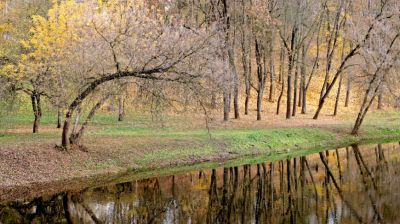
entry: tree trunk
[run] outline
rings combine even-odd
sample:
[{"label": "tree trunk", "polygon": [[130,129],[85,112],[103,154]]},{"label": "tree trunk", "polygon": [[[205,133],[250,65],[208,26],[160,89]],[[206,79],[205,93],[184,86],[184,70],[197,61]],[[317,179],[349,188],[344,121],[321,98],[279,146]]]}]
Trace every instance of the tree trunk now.
[{"label": "tree trunk", "polygon": [[257,100],[257,120],[262,120],[262,103],[263,91],[261,86],[259,86],[260,90],[258,91]]},{"label": "tree trunk", "polygon": [[242,0],[242,18],[243,16],[242,25],[242,33],[241,31],[242,37],[242,41],[241,45],[242,49],[242,60],[243,70],[245,85],[245,115],[248,115],[249,111],[249,105],[251,93],[251,62],[250,58],[251,44],[250,37],[253,35],[249,34],[251,31],[251,29],[248,29],[249,22],[248,20],[248,16],[246,13],[245,8],[246,8],[245,4],[246,0]]},{"label": "tree trunk", "polygon": [[234,108],[234,115],[235,119],[239,119],[240,118],[239,109],[239,104],[238,100],[239,94],[239,86],[238,79],[235,62],[234,53],[234,49],[233,51],[234,46],[230,46],[228,50],[229,63],[230,67],[230,72],[233,78],[233,98]]},{"label": "tree trunk", "polygon": [[333,116],[336,116],[337,115],[339,102],[341,92],[341,88],[342,84],[343,74],[341,74],[340,77],[338,89],[335,103]]},{"label": "tree trunk", "polygon": [[351,88],[351,78],[349,73],[347,76],[348,77],[347,82],[347,87],[345,101],[345,107],[348,107],[349,105],[350,96]]},{"label": "tree trunk", "polygon": [[62,136],[62,144],[61,146],[66,150],[68,149],[70,144],[68,134],[69,136],[69,130],[71,121],[72,113],[73,109],[72,111],[71,106],[66,114],[66,116],[64,122]]},{"label": "tree trunk", "polygon": [[[339,101],[340,99],[341,90],[343,79],[343,74],[340,74],[339,84],[336,98],[335,103],[333,116],[336,116],[338,112]],[[343,61],[344,57],[345,47],[345,43],[347,42],[343,41],[341,56],[341,61]]]},{"label": "tree trunk", "polygon": [[302,92],[302,107],[301,112],[302,114],[306,114],[307,112],[307,88],[304,88]]},{"label": "tree trunk", "polygon": [[125,102],[122,96],[120,96],[119,99],[118,111],[119,111],[118,117],[118,121],[120,121],[120,122],[124,120],[125,116]]},{"label": "tree trunk", "polygon": [[383,81],[383,78],[378,78],[378,73],[380,69],[380,67],[379,66],[369,84],[368,87],[364,95],[363,101],[360,108],[355,124],[351,133],[353,135],[357,135],[360,127],[369,109],[372,104]]},{"label": "tree trunk", "polygon": [[291,115],[291,110],[292,92],[292,72],[293,60],[291,54],[289,54],[289,62],[288,69],[287,86],[287,100],[286,115],[286,119],[290,119],[292,114]]},{"label": "tree trunk", "polygon": [[281,90],[277,100],[277,105],[276,114],[279,115],[280,111],[280,107],[282,98],[283,96],[285,84],[285,82],[283,78],[284,70],[285,56],[285,52],[283,47],[281,50],[280,57],[279,74],[279,81],[277,82],[281,83]]},{"label": "tree trunk", "polygon": [[378,96],[378,103],[377,108],[378,110],[382,110],[383,108],[383,102],[382,104],[383,95],[382,90],[381,90]]},{"label": "tree trunk", "polygon": [[73,128],[72,133],[74,134],[76,132],[80,119],[81,112],[81,108],[80,106],[77,110],[76,116],[75,119]]},{"label": "tree trunk", "polygon": [[270,73],[270,79],[269,94],[268,101],[270,102],[274,102],[273,97],[274,99],[275,85],[275,71],[274,58],[272,54],[273,50],[274,51],[273,47],[273,43],[271,40],[271,48],[270,50],[271,54],[269,59]]},{"label": "tree trunk", "polygon": [[73,132],[69,138],[69,140],[70,144],[75,145],[79,145],[80,141],[84,135],[86,127],[93,118],[96,112],[105,102],[110,96],[111,95],[106,95],[108,96],[103,97],[90,111],[85,121],[78,132]]},{"label": "tree trunk", "polygon": [[[224,121],[229,121],[230,105],[230,94],[228,88],[229,87],[224,86],[223,100],[224,106]],[[227,85],[226,83],[225,85]]]},{"label": "tree trunk", "polygon": [[265,53],[263,56],[262,51],[262,47],[259,43],[257,39],[255,41],[256,56],[258,85],[257,94],[258,92],[257,99],[257,120],[261,120],[262,118],[261,114],[262,110],[262,101],[264,90],[265,84],[266,70],[265,63],[263,68],[262,57],[264,58],[264,64],[265,62]]},{"label": "tree trunk", "polygon": [[281,89],[280,94],[277,101],[277,107],[276,114],[279,115],[280,111],[280,107],[282,98],[283,96],[285,84],[284,80],[282,80],[282,85]]},{"label": "tree trunk", "polygon": [[300,54],[297,54],[297,58],[295,65],[295,76],[293,86],[294,90],[293,101],[292,115],[293,117],[296,116],[297,109],[297,105],[298,81],[299,66],[298,61],[299,57],[298,56]]},{"label": "tree trunk", "polygon": [[32,107],[34,115],[33,129],[33,133],[38,133],[39,131],[40,123],[42,115],[41,102],[40,98],[41,96],[40,94],[35,91],[33,91],[33,93],[31,95],[31,99]]},{"label": "tree trunk", "polygon": [[58,106],[57,117],[57,129],[60,129],[61,128],[62,116],[61,108],[59,107]]},{"label": "tree trunk", "polygon": [[216,109],[217,105],[216,99],[216,95],[215,92],[212,92],[211,99],[211,107],[212,109]]},{"label": "tree trunk", "polygon": [[304,76],[300,75],[299,91],[298,101],[298,105],[296,106],[301,107],[302,105],[303,93],[305,82],[304,84],[303,80],[304,82],[303,77]]},{"label": "tree trunk", "polygon": [[291,40],[290,49],[288,49],[288,69],[287,88],[287,102],[286,115],[286,119],[290,119],[292,114],[291,114],[292,94],[292,75],[295,57],[295,44],[297,29],[297,27],[293,27],[291,36]]}]

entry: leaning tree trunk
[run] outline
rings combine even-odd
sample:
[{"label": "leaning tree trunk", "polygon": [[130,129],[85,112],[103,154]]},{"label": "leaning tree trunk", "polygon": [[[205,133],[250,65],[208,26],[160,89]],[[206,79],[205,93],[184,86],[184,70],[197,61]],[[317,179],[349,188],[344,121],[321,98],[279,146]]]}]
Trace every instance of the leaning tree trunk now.
[{"label": "leaning tree trunk", "polygon": [[31,99],[32,107],[34,115],[33,129],[33,133],[38,133],[39,131],[40,123],[42,115],[41,102],[40,98],[41,96],[40,94],[35,91],[33,91],[33,93],[31,95]]},{"label": "leaning tree trunk", "polygon": [[108,95],[104,97],[90,110],[90,111],[85,121],[82,125],[79,131],[77,132],[72,133],[69,139],[70,144],[75,145],[79,145],[81,140],[84,135],[86,128],[89,123],[93,118],[96,112],[105,102],[109,97],[109,95]]},{"label": "leaning tree trunk", "polygon": [[351,86],[351,79],[350,74],[347,74],[347,87],[346,92],[345,103],[345,107],[348,107],[349,105],[350,98]]},{"label": "leaning tree trunk", "polygon": [[369,83],[368,87],[364,95],[363,101],[360,108],[357,118],[351,133],[353,135],[357,135],[359,131],[361,125],[370,107],[375,99],[377,95],[377,93],[382,83],[383,79],[378,77],[378,73],[380,69],[381,68],[378,68],[373,77]]},{"label": "leaning tree trunk", "polygon": [[336,98],[335,103],[333,116],[336,116],[337,115],[339,102],[341,92],[342,82],[343,76],[342,73],[339,81],[339,84]]},{"label": "leaning tree trunk", "polygon": [[[335,102],[334,111],[333,116],[336,116],[337,115],[339,103],[341,91],[343,79],[343,74],[340,74],[339,84],[338,84],[339,86],[338,87],[337,94]],[[344,58],[345,44],[347,42],[343,41],[343,42],[341,56],[341,60],[342,62]]]}]

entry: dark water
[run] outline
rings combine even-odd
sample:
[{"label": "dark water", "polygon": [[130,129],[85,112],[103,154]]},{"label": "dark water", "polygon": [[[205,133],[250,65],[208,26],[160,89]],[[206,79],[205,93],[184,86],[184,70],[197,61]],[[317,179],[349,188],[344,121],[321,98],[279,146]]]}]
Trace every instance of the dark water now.
[{"label": "dark water", "polygon": [[0,223],[204,223],[400,223],[400,151],[399,142],[383,145],[353,146],[342,149],[328,151],[288,160],[237,167],[198,171],[173,176],[159,177],[90,189],[78,193],[64,192],[54,196],[0,204]]}]

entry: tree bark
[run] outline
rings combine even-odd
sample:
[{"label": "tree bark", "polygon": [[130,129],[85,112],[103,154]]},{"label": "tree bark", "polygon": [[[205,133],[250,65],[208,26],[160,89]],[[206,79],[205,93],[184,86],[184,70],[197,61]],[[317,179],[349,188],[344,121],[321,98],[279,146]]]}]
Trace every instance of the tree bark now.
[{"label": "tree bark", "polygon": [[275,85],[275,72],[274,57],[272,53],[274,52],[273,44],[273,40],[272,38],[270,45],[271,43],[270,50],[271,54],[269,59],[270,79],[269,94],[268,101],[270,102],[274,102],[273,97],[274,99]]},{"label": "tree bark", "polygon": [[295,74],[293,86],[294,91],[293,100],[292,117],[296,116],[297,108],[297,104],[298,86],[298,80],[299,66],[298,61],[299,57],[298,55],[300,54],[297,54],[296,58],[297,56],[296,62],[294,66],[295,66]]},{"label": "tree bark", "polygon": [[[343,74],[340,74],[339,84],[338,84],[339,86],[338,87],[337,94],[335,102],[334,111],[333,116],[336,116],[338,112],[338,109],[340,97],[342,85],[343,79]],[[341,57],[342,62],[344,58],[345,44],[347,42],[343,41],[341,56]]]},{"label": "tree bark", "polygon": [[[256,56],[258,85],[257,94],[258,92],[257,99],[257,120],[261,120],[262,118],[262,102],[265,85],[266,78],[265,55],[264,53],[263,55],[263,51],[262,47],[257,39],[255,41]],[[264,65],[263,67],[262,57],[264,60]]]},{"label": "tree bark", "polygon": [[57,114],[57,129],[60,129],[61,128],[62,112],[60,107],[58,107]]},{"label": "tree bark", "polygon": [[284,73],[285,55],[286,57],[284,48],[281,48],[280,58],[279,73],[279,78],[278,82],[282,84],[281,88],[277,101],[277,105],[276,114],[279,115],[280,111],[280,107],[282,98],[283,96],[285,84],[284,78],[283,77]]},{"label": "tree bark", "polygon": [[379,93],[378,98],[378,103],[377,108],[378,110],[382,110],[383,108],[383,104],[382,99],[383,101],[383,96],[382,89]]},{"label": "tree bark", "polygon": [[[160,77],[155,75],[161,73],[168,71],[173,66],[167,66],[165,67],[153,68],[153,69],[137,71],[130,71],[118,72],[104,75],[97,79],[89,83],[85,89],[81,92],[77,96],[68,107],[68,109],[66,113],[64,122],[62,135],[61,140],[62,144],[61,147],[67,151],[69,147],[69,131],[71,123],[71,119],[74,112],[90,94],[94,92],[98,86],[109,81],[116,80],[126,77],[133,77],[150,80],[161,80],[171,82],[178,82],[184,79],[181,77],[169,78],[171,77]],[[193,76],[184,78],[194,78]]]},{"label": "tree bark", "polygon": [[125,116],[125,99],[124,101],[123,96],[121,96],[119,97],[118,110],[119,114],[118,115],[118,121],[120,121],[120,122],[124,120]]},{"label": "tree bark", "polygon": [[290,53],[289,55],[288,71],[287,84],[287,100],[286,105],[287,103],[286,112],[286,119],[290,119],[292,114],[291,115],[291,110],[292,92],[292,71],[293,61],[292,57],[293,57]]},{"label": "tree bark", "polygon": [[336,98],[335,103],[333,116],[336,116],[338,112],[338,108],[339,102],[341,91],[342,83],[343,75],[344,74],[340,75],[340,77],[338,89]]},{"label": "tree bark", "polygon": [[238,79],[235,62],[233,46],[230,46],[228,50],[228,54],[230,67],[230,73],[232,74],[233,80],[233,95],[234,111],[234,115],[235,119],[239,119],[240,118],[239,107],[238,96],[239,98],[239,86]]},{"label": "tree bark", "polygon": [[251,33],[251,29],[248,28],[249,22],[248,16],[245,9],[246,8],[245,4],[246,0],[242,0],[242,18],[243,16],[242,25],[242,41],[241,45],[242,49],[242,58],[243,72],[245,84],[245,115],[248,115],[249,111],[249,105],[251,93],[251,62],[250,58],[251,44],[250,38],[252,35],[247,33]]},{"label": "tree bark", "polygon": [[107,95],[100,100],[95,105],[90,111],[85,121],[81,126],[80,130],[77,132],[72,133],[69,139],[71,145],[79,145],[81,140],[84,135],[86,128],[89,123],[93,118],[97,110],[100,109],[100,108],[110,96],[111,95]]},{"label": "tree bark", "polygon": [[[327,85],[327,89],[326,91],[320,99],[319,102],[317,110],[313,117],[313,119],[318,119],[320,113],[325,103],[325,101],[337,80],[345,68],[346,63],[355,55],[356,55],[363,44],[367,42],[370,38],[371,37],[371,33],[374,29],[376,24],[374,23],[376,22],[371,22],[371,25],[370,25],[361,42],[356,44],[354,47],[350,47],[351,50],[349,52],[339,66],[334,75],[331,84]],[[380,16],[382,16],[383,12],[383,10],[386,6],[388,2],[384,2],[384,3],[380,5],[380,9],[379,13],[375,16],[374,21],[380,21],[384,19]]]},{"label": "tree bark", "polygon": [[347,87],[346,92],[345,103],[345,107],[348,107],[349,105],[350,98],[351,88],[351,78],[350,74],[347,74]]},{"label": "tree bark", "polygon": [[292,96],[292,76],[294,63],[295,55],[295,44],[297,29],[296,25],[292,30],[291,37],[290,49],[286,49],[289,51],[288,58],[288,68],[287,87],[287,102],[286,115],[286,119],[290,119],[292,114],[291,112]]},{"label": "tree bark", "polygon": [[41,102],[41,95],[35,91],[33,91],[31,95],[31,102],[34,115],[33,129],[33,133],[38,133],[39,131],[40,123],[42,115]]}]

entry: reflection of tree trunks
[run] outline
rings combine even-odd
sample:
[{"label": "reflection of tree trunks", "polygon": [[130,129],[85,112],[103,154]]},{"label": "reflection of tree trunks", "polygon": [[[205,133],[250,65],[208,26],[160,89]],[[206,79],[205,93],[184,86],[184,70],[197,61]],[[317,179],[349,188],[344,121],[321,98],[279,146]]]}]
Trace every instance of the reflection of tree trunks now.
[{"label": "reflection of tree trunks", "polygon": [[64,213],[67,224],[73,224],[73,220],[71,216],[71,214],[69,208],[69,198],[68,193],[65,193],[63,196],[63,203]]},{"label": "reflection of tree trunks", "polygon": [[304,212],[305,192],[305,187],[306,182],[305,173],[305,157],[301,157],[300,159],[301,173],[300,175],[301,179],[300,178],[301,184],[301,209],[302,213]]},{"label": "reflection of tree trunks", "polygon": [[223,171],[223,186],[221,204],[221,208],[218,214],[217,219],[219,223],[227,223],[228,220],[225,219],[229,218],[227,216],[228,196],[228,168],[224,168]]},{"label": "reflection of tree trunks", "polygon": [[209,223],[214,223],[213,216],[212,218],[213,212],[213,208],[214,204],[218,203],[218,199],[216,174],[216,170],[214,168],[212,171],[211,177],[211,181],[209,191],[209,202],[207,211],[207,215],[206,222]]},{"label": "reflection of tree trunks", "polygon": [[293,173],[294,179],[295,188],[296,192],[298,188],[297,171],[297,158],[294,158],[293,161],[293,167],[294,165]]},{"label": "reflection of tree trunks", "polygon": [[[382,219],[382,217],[379,212],[376,206],[376,202],[373,198],[370,190],[367,183],[364,172],[361,166],[361,162],[357,151],[356,153],[356,149],[358,152],[358,150],[357,146],[353,146],[353,148],[355,151],[355,156],[360,173],[363,183],[364,187],[370,201],[375,214],[374,215],[373,220],[375,220],[375,216],[377,218],[378,222],[379,223]],[[375,190],[376,192],[377,190],[374,186]]]},{"label": "reflection of tree trunks", "polygon": [[389,169],[387,160],[386,160],[384,152],[382,148],[382,144],[378,144],[377,149],[378,149],[379,163],[380,164],[382,164],[382,161],[385,165],[386,170],[388,170]]},{"label": "reflection of tree trunks", "polygon": [[269,186],[270,196],[270,201],[269,199],[270,204],[269,206],[272,212],[274,208],[274,180],[273,182],[274,178],[274,165],[271,161],[270,166],[270,173],[269,178],[270,176],[269,182],[270,188]]},{"label": "reflection of tree trunks", "polygon": [[377,185],[374,177],[368,168],[368,167],[363,158],[357,145],[352,145],[352,146],[357,163],[360,163],[364,168],[366,173],[370,178],[374,188],[377,192]]},{"label": "reflection of tree trunks", "polygon": [[264,194],[264,189],[265,185],[264,180],[264,175],[261,174],[261,169],[260,164],[257,164],[257,174],[258,180],[256,197],[255,212],[255,224],[262,223],[261,217],[263,208]]},{"label": "reflection of tree trunks", "polygon": [[313,184],[315,194],[316,200],[316,204],[318,204],[318,195],[315,181],[312,173],[307,160],[304,156],[304,161],[309,173],[311,180]]},{"label": "reflection of tree trunks", "polygon": [[80,204],[85,211],[90,217],[93,221],[94,223],[99,224],[103,223],[102,221],[98,219],[94,213],[84,202],[80,195],[73,195],[71,198],[72,201],[76,203]]},{"label": "reflection of tree trunks", "polygon": [[326,159],[323,153],[321,152],[319,153],[320,157],[320,158],[326,170],[328,176],[329,176],[333,183],[342,201],[346,203],[347,206],[356,219],[361,223],[364,223],[361,217],[357,212],[348,202],[343,195],[343,193],[337,182],[328,165],[326,161]]},{"label": "reflection of tree trunks", "polygon": [[233,178],[233,184],[232,182],[233,188],[232,187],[231,197],[229,199],[228,206],[229,206],[227,214],[228,221],[227,219],[228,222],[231,216],[232,212],[232,211],[234,208],[236,196],[238,185],[238,167],[234,167],[233,170],[234,171]]},{"label": "reflection of tree trunks", "polygon": [[339,174],[339,179],[342,180],[342,176],[341,165],[339,151],[337,148],[336,151],[335,149],[337,159],[337,163]]},{"label": "reflection of tree trunks", "polygon": [[247,223],[246,216],[249,212],[248,210],[249,204],[250,195],[251,181],[251,176],[249,172],[249,165],[245,165],[243,169],[243,199],[242,206],[243,210],[241,216],[241,223]]}]

